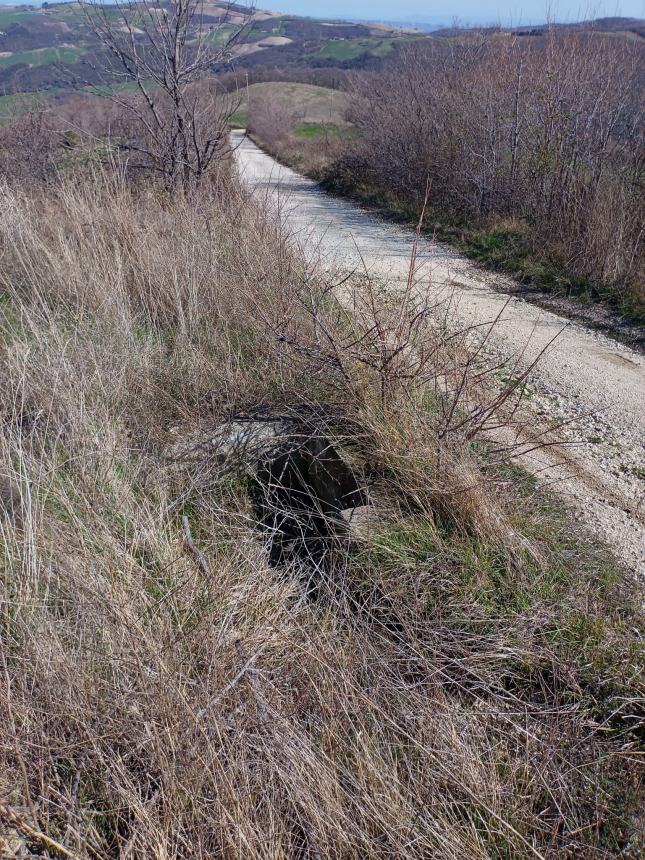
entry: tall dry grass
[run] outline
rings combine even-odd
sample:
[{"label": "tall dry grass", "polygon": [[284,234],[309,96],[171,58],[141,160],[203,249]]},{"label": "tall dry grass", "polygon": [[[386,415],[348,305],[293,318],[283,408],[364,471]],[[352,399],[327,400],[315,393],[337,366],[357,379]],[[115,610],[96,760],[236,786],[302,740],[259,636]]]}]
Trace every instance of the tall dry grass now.
[{"label": "tall dry grass", "polygon": [[[448,359],[425,361],[419,376],[420,340],[436,337],[435,355],[447,355],[437,329],[417,331],[399,308],[376,307],[369,291],[350,316],[295,253],[276,222],[232,187],[172,201],[152,187],[132,190],[116,174],[85,175],[42,190],[0,189],[0,278],[2,313],[1,547],[0,804],[5,852],[77,857],[378,858],[480,858],[636,856],[638,774],[633,732],[639,689],[633,627],[612,563],[573,535],[564,516],[511,471],[481,466],[465,433],[445,433]],[[297,570],[270,568],[242,482],[203,463],[199,470],[169,465],[163,455],[178,425],[186,433],[237,412],[274,409],[322,414],[360,462],[380,511],[378,523],[357,544],[338,551],[328,572],[335,584],[313,600],[305,598]],[[384,332],[397,333],[406,349],[384,362]],[[208,565],[199,564],[183,538],[182,516]],[[428,392],[433,368],[444,367],[442,384]]]}]

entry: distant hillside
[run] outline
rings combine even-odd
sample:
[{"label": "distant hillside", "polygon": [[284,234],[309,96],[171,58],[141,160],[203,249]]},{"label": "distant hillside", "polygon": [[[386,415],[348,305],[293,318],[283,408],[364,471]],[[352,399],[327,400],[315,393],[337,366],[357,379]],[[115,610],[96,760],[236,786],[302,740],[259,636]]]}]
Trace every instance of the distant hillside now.
[{"label": "distant hillside", "polygon": [[[214,72],[236,67],[257,70],[289,67],[315,69],[379,68],[406,42],[432,39],[443,40],[479,32],[509,33],[521,38],[537,39],[545,33],[545,27],[440,29],[430,33],[391,24],[312,19],[256,9],[233,47],[229,63]],[[98,70],[106,65],[81,5],[76,2],[43,5],[42,9],[31,6],[0,6],[0,98],[20,93],[41,93],[48,94],[100,84],[107,85],[115,83]],[[204,22],[211,32],[214,41],[225,41],[233,35],[245,19],[246,7],[227,4],[215,0],[204,4]],[[645,21],[632,18],[605,18],[595,21],[555,26],[590,34],[604,34],[633,39],[645,37]]]},{"label": "distant hillside", "polygon": [[535,37],[543,36],[549,28],[555,28],[562,31],[569,31],[581,33],[605,35],[621,35],[634,37],[645,38],[645,20],[636,18],[606,17],[597,19],[572,23],[555,23],[514,27],[488,26],[490,27],[442,28],[431,32],[432,36],[445,38],[468,33],[497,32],[506,33],[522,37]]},{"label": "distant hillside", "polygon": [[[97,43],[79,3],[45,4],[44,8],[25,6],[0,6],[0,94],[7,94],[76,86],[103,82],[95,68],[101,66]],[[358,66],[380,61],[392,52],[397,41],[416,37],[413,33],[392,25],[360,24],[343,21],[323,21],[256,10],[232,51],[232,61],[235,66],[282,65],[297,64],[314,67],[337,66]],[[204,7],[204,21],[218,41],[228,39],[245,19],[246,7],[209,1]]]}]

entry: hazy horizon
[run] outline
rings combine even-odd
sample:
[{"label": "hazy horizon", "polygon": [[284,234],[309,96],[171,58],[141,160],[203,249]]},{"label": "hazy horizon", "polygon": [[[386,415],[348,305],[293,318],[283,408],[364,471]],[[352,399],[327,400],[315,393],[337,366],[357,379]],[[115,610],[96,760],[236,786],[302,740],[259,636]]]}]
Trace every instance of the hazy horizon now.
[{"label": "hazy horizon", "polygon": [[[395,4],[390,0],[354,0],[349,10],[346,0],[261,0],[254,4],[258,8],[306,16],[408,22],[437,24],[458,19],[464,23],[491,23],[495,22],[521,24],[542,22],[548,19],[567,22],[610,16],[645,18],[645,0],[606,0],[594,3],[581,3],[576,0],[557,0],[553,3],[542,0],[513,0],[509,2],[494,0],[484,4],[479,0],[454,0],[450,3],[421,0],[401,0]],[[12,6],[31,5],[37,8],[41,6],[40,2],[22,4],[13,0],[0,0],[0,6]]]},{"label": "hazy horizon", "polygon": [[[576,0],[561,0],[549,3],[542,0],[514,0],[510,2],[495,0],[483,4],[480,0],[453,0],[449,3],[424,0],[401,0],[395,4],[390,0],[354,0],[349,11],[346,0],[276,0],[269,8],[295,14],[311,16],[426,23],[459,19],[476,23],[497,21],[516,24],[542,22],[551,19],[559,21],[575,21],[608,16],[645,17],[645,0],[609,0],[593,3],[581,3]],[[267,4],[257,3],[261,7]]]}]

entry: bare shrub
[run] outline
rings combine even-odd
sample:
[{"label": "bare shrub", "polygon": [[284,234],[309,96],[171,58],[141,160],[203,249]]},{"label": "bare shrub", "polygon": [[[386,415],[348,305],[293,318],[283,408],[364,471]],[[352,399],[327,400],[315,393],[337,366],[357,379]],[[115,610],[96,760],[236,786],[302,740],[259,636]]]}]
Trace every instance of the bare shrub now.
[{"label": "bare shrub", "polygon": [[249,120],[248,129],[253,135],[258,137],[270,149],[274,149],[279,146],[288,146],[293,140],[293,128],[297,118],[294,110],[278,95],[264,92],[260,93],[254,92],[249,98]]},{"label": "bare shrub", "polygon": [[104,71],[110,82],[126,83],[136,88],[137,98],[123,98],[113,91],[110,96],[134,121],[139,136],[127,136],[119,142],[163,177],[168,189],[188,188],[199,183],[228,151],[228,119],[237,109],[230,97],[218,98],[214,95],[216,81],[204,82],[216,66],[230,59],[232,48],[244,30],[249,15],[239,6],[233,11],[230,5],[224,4],[213,12],[217,14],[217,25],[209,25],[205,0],[181,0],[168,4],[155,0],[127,0],[107,6],[97,0],[88,0],[82,4],[89,26],[105,49],[111,62],[106,62]]},{"label": "bare shrub", "polygon": [[382,74],[360,75],[355,81],[352,117],[361,132],[360,140],[348,147],[345,163],[338,166],[339,180],[350,186],[364,180],[408,205],[420,207],[427,178],[431,184],[431,206],[455,223],[484,224],[511,217],[529,226],[524,238],[529,247],[581,277],[626,288],[641,301],[644,265],[643,152],[642,45],[628,40],[560,34],[554,27],[541,39],[528,41],[508,36],[485,38],[465,37],[451,45],[412,46],[402,52],[398,61]]},{"label": "bare shrub", "polygon": [[61,152],[63,140],[58,132],[57,125],[50,111],[41,107],[28,109],[22,113],[17,114],[4,124],[0,125],[0,177],[5,177],[10,180],[22,182],[29,180],[44,181],[51,177]]},{"label": "bare shrub", "polygon": [[322,176],[331,163],[339,157],[342,150],[341,140],[346,125],[338,126],[339,111],[330,112],[328,121],[318,115],[312,123],[306,107],[296,108],[290,104],[288,90],[271,92],[265,89],[250,91],[248,129],[254,140],[265,150],[293,168],[302,170],[315,177]]}]

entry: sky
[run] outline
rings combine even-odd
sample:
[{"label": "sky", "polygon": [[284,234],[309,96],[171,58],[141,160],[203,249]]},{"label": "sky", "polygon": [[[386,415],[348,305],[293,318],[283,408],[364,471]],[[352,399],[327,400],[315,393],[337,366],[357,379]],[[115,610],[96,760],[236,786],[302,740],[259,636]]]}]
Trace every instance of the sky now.
[{"label": "sky", "polygon": [[493,22],[523,24],[543,21],[550,18],[560,21],[574,21],[610,15],[621,15],[629,17],[645,17],[645,0],[597,0],[593,2],[581,2],[577,0],[531,0],[464,0],[260,0],[256,5],[296,14],[329,17],[342,17],[356,19],[430,22],[449,21],[456,17],[464,23],[486,23]]},{"label": "sky", "polygon": [[[610,15],[618,15],[645,18],[645,0],[563,0],[255,0],[256,7],[303,15],[384,21],[431,23],[449,23],[456,17],[464,24],[497,23],[512,23],[517,25],[542,22],[549,18],[559,21],[575,21]],[[21,0],[0,0],[0,5],[18,5]],[[35,5],[40,5],[40,0],[30,0]]]}]

